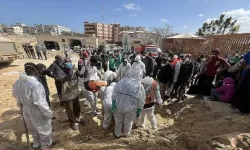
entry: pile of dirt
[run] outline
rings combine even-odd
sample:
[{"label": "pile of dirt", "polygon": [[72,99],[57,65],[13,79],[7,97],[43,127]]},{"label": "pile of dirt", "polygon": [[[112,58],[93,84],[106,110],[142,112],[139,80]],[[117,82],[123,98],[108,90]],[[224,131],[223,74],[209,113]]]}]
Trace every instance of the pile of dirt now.
[{"label": "pile of dirt", "polygon": [[[51,93],[52,109],[56,120],[53,120],[53,139],[59,142],[52,148],[56,150],[68,150],[91,149],[97,150],[102,149],[140,149],[185,150],[195,150],[230,149],[234,146],[238,148],[247,149],[249,139],[247,134],[250,129],[250,120],[248,115],[244,115],[231,113],[232,108],[226,103],[204,101],[198,98],[191,98],[181,103],[177,103],[170,105],[164,105],[162,109],[157,108],[156,114],[159,130],[155,131],[151,130],[148,121],[146,129],[138,128],[133,129],[131,136],[127,138],[115,139],[113,135],[114,125],[108,130],[102,130],[102,116],[92,117],[89,113],[90,109],[84,105],[84,98],[81,102],[82,113],[87,121],[86,125],[81,125],[79,131],[73,131],[69,128],[68,121],[64,108],[59,105],[53,78],[48,78],[48,82]],[[17,60],[10,66],[0,68],[0,89],[2,92],[0,96],[0,149],[26,149],[26,142],[24,128],[19,109],[16,105],[16,101],[12,96],[11,88],[13,84],[18,78],[18,72],[23,70],[23,64],[31,60]],[[37,63],[44,63],[48,66],[53,60],[52,58],[47,61],[37,60],[32,60]],[[231,142],[227,140],[233,141],[232,138],[236,139],[237,143]],[[98,100],[98,107],[101,108],[101,102]]]},{"label": "pile of dirt", "polygon": [[230,105],[220,102],[204,101],[200,99],[190,99],[182,103],[180,103],[169,106],[165,106],[172,111],[173,116],[171,116],[174,120],[174,124],[166,130],[169,131],[161,130],[166,135],[170,135],[175,134],[174,138],[170,138],[171,141],[174,141],[175,144],[178,145],[179,149],[187,149],[194,150],[194,149],[201,150],[207,150],[214,149],[213,144],[213,138],[215,137],[233,133],[237,132],[240,133],[247,133],[250,128],[250,124],[249,116],[245,115],[232,113],[233,108]]}]

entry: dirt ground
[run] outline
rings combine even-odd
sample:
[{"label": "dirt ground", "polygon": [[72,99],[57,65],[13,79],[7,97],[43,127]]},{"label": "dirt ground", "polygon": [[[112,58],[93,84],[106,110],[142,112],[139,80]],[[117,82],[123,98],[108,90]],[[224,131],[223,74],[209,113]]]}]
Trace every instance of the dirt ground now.
[{"label": "dirt ground", "polygon": [[[133,129],[132,136],[128,138],[115,139],[113,135],[114,126],[111,130],[104,131],[101,125],[102,121],[102,117],[91,117],[88,113],[90,109],[85,107],[81,100],[82,113],[87,121],[86,125],[80,127],[80,131],[73,131],[69,128],[66,113],[63,107],[59,106],[57,95],[53,79],[48,78],[48,82],[51,93],[51,97],[53,114],[57,118],[53,122],[53,139],[59,142],[51,149],[58,150],[72,150],[89,149],[94,150],[105,149],[146,149],[151,150],[155,149],[160,150],[206,150],[215,149],[212,144],[212,137],[235,133],[247,133],[250,129],[250,120],[248,115],[234,114],[230,112],[232,109],[229,105],[218,102],[209,102],[196,98],[190,98],[184,102],[171,105],[166,105],[161,109],[157,108],[156,114],[159,130],[156,132],[149,129],[149,124],[147,124],[148,129]],[[13,84],[19,77],[18,72],[23,71],[23,64],[27,62],[43,63],[49,66],[53,60],[51,57],[48,61],[42,60],[27,60],[23,59],[14,61],[11,65],[0,65],[0,92],[0,149],[3,150],[22,150],[27,149],[25,136],[23,122],[20,116],[20,111],[16,104],[16,100],[12,97],[12,93],[11,89]],[[167,108],[171,111],[171,115],[166,112]],[[99,100],[98,104],[99,108],[101,103]]]}]

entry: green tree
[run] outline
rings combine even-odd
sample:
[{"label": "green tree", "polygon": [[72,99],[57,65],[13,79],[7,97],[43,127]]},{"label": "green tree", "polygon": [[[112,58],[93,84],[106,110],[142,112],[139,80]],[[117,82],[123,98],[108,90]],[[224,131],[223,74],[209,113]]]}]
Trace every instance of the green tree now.
[{"label": "green tree", "polygon": [[240,25],[237,25],[237,20],[233,20],[232,17],[226,18],[225,19],[225,14],[223,14],[218,18],[220,19],[212,20],[210,21],[212,22],[205,22],[202,26],[202,27],[198,29],[197,35],[203,36],[210,35],[219,35],[230,34],[234,34],[238,32],[240,28]]}]

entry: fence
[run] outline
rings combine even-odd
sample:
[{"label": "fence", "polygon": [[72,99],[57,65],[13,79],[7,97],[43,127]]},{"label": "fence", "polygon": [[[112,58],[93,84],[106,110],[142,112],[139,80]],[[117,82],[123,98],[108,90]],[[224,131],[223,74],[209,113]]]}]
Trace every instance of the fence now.
[{"label": "fence", "polygon": [[176,53],[191,53],[194,57],[198,57],[202,54],[207,55],[211,54],[211,50],[215,49],[216,48],[220,48],[220,55],[224,57],[228,55],[228,54],[235,55],[233,54],[238,53],[242,54],[249,50],[250,50],[250,33],[245,33],[243,34],[223,35],[219,35],[207,36],[206,38],[206,42],[203,41],[205,40],[185,39],[180,39],[176,40],[170,39],[164,39],[163,42],[163,49],[166,50],[171,50]]},{"label": "fence", "polygon": [[230,54],[234,55],[232,54],[238,53],[242,54],[249,50],[250,48],[250,33],[245,33],[243,34],[226,35],[222,35],[210,36],[206,37],[208,41],[208,43],[205,49],[206,52],[210,52],[212,49],[216,48],[220,48],[220,54],[223,56]]}]

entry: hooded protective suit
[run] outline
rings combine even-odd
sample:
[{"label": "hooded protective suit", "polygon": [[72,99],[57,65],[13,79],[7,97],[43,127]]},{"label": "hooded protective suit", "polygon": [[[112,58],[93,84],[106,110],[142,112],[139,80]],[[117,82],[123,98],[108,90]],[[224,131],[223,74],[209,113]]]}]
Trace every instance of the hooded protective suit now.
[{"label": "hooded protective suit", "polygon": [[119,79],[122,79],[128,76],[131,66],[130,63],[127,63],[125,66],[122,62],[122,64],[120,64],[119,69],[118,67],[117,74]]},{"label": "hooded protective suit", "polygon": [[146,74],[145,64],[141,61],[141,58],[138,54],[135,58],[134,62],[131,67],[131,70],[135,70],[133,69],[136,68],[138,66],[139,66],[143,73],[144,74]]},{"label": "hooded protective suit", "polygon": [[120,138],[122,129],[123,127],[124,135],[128,136],[130,134],[132,126],[133,121],[135,121],[138,108],[142,109],[144,105],[146,97],[145,96],[145,91],[143,86],[140,81],[141,81],[143,75],[142,71],[139,66],[138,66],[133,69],[130,70],[129,77],[123,79],[118,82],[114,88],[112,96],[112,100],[114,101],[115,99],[116,103],[116,109],[114,113],[115,119],[115,135]]},{"label": "hooded protective suit", "polygon": [[52,128],[51,123],[52,113],[49,109],[48,103],[46,101],[46,96],[44,88],[42,84],[35,77],[31,76],[27,76],[27,75],[23,73],[24,74],[20,74],[20,78],[15,82],[12,89],[13,95],[17,100],[17,105],[20,106],[20,103],[23,107],[23,116],[27,125],[29,131],[32,135],[34,142],[33,147],[45,146],[49,146],[52,144],[52,140],[51,136],[52,132]]},{"label": "hooded protective suit", "polygon": [[149,77],[146,77],[141,81],[144,87],[146,94],[146,101],[143,109],[141,115],[139,122],[138,122],[140,126],[144,127],[146,122],[145,121],[145,117],[146,115],[151,124],[152,129],[157,129],[156,122],[156,118],[154,114],[155,106],[154,106],[156,102],[160,105],[162,105],[163,100],[162,102],[159,86],[158,84],[153,78]]},{"label": "hooded protective suit", "polygon": [[111,86],[106,87],[102,86],[100,90],[100,94],[103,104],[104,110],[104,114],[103,127],[104,129],[108,129],[111,123],[112,117],[111,107],[112,103],[112,99],[111,96],[112,98],[113,89],[116,84],[117,83],[113,82],[109,85]]},{"label": "hooded protective suit", "polygon": [[109,83],[113,81],[113,80],[117,78],[117,74],[114,72],[109,70],[105,72],[103,76],[104,80]]},{"label": "hooded protective suit", "polygon": [[[86,99],[90,104],[91,108],[91,112],[94,114],[96,114],[96,108],[97,110],[96,105],[97,97],[96,93],[93,92],[86,89],[84,85],[82,88],[82,90]],[[87,64],[86,67],[81,68],[89,71],[88,72],[87,76],[83,81],[85,82],[93,80],[96,81],[96,80],[100,80],[100,78],[98,76],[97,72],[97,68],[94,66],[89,65],[91,64]]]}]

